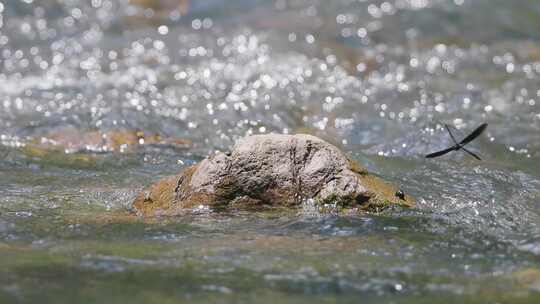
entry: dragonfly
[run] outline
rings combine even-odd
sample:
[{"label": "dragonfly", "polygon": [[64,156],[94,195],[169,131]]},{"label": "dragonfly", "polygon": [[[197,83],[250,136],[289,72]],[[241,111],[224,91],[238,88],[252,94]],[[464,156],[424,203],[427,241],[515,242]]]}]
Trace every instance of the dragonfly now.
[{"label": "dragonfly", "polygon": [[444,125],[450,136],[455,144],[455,145],[443,150],[432,153],[425,156],[427,158],[433,158],[441,156],[453,151],[463,150],[475,158],[481,160],[479,156],[466,148],[465,149],[465,145],[469,143],[478,137],[486,129],[488,125],[487,123],[484,123],[478,127],[472,132],[462,140],[458,143],[447,124]]}]

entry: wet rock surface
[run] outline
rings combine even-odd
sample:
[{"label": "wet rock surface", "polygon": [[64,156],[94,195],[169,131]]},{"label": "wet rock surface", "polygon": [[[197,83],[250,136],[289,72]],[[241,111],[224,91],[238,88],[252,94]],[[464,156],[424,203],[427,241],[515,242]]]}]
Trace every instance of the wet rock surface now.
[{"label": "wet rock surface", "polygon": [[230,152],[224,153],[220,152],[186,169],[177,176],[165,178],[139,194],[133,204],[134,210],[139,214],[147,216],[180,214],[182,211],[208,207],[213,209],[232,208],[243,209],[273,207],[289,207],[300,206],[303,201],[311,199],[319,206],[323,208],[330,206],[335,210],[344,211],[367,210],[380,210],[390,205],[412,206],[415,199],[399,192],[400,190],[378,178],[350,159],[336,147],[316,137],[309,135],[281,135],[272,134],[250,136],[239,141]]},{"label": "wet rock surface", "polygon": [[138,130],[121,129],[117,130],[110,130],[105,132],[93,131],[81,131],[71,127],[65,127],[38,138],[30,141],[25,145],[34,149],[51,150],[59,150],[68,153],[91,152],[103,153],[108,152],[131,152],[136,150],[138,146],[147,145],[168,145],[180,147],[187,147],[192,143],[188,140],[176,138],[163,137],[159,134],[146,132]]},{"label": "wet rock surface", "polygon": [[31,157],[44,158],[48,159],[53,158],[60,158],[83,162],[95,159],[99,154],[130,153],[134,153],[146,146],[163,147],[168,147],[182,149],[192,147],[192,142],[186,139],[173,137],[166,137],[156,133],[146,132],[140,130],[122,129],[103,131],[92,130],[84,131],[71,127],[62,127],[37,137],[27,137],[25,138],[4,136],[0,138],[0,146],[18,148],[25,155]]}]

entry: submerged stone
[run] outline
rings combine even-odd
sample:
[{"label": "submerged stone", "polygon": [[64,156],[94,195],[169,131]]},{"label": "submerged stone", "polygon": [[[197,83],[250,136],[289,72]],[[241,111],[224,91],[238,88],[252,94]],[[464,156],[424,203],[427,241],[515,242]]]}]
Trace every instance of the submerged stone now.
[{"label": "submerged stone", "polygon": [[138,147],[146,145],[166,145],[184,147],[190,146],[191,142],[184,139],[163,137],[159,134],[143,132],[144,131],[124,129],[105,131],[81,131],[72,127],[63,127],[42,137],[34,139],[25,144],[25,146],[36,150],[45,151],[61,151],[67,153],[94,152],[100,153],[109,152],[134,152]]},{"label": "submerged stone", "polygon": [[540,292],[540,268],[530,267],[532,268],[527,268],[519,270],[510,274],[508,277],[514,280],[519,285],[528,289],[536,292]]},{"label": "submerged stone", "polygon": [[228,154],[220,152],[186,169],[178,175],[161,180],[139,194],[133,203],[133,209],[140,215],[148,216],[181,214],[185,211],[197,208],[224,209],[257,209],[269,207],[299,207],[303,201],[310,199],[323,209],[330,206],[341,211],[370,210],[380,210],[391,205],[414,206],[414,199],[370,173],[364,168],[350,159],[336,147],[314,136],[301,134],[297,135],[281,135],[271,134],[250,136],[240,140]]},{"label": "submerged stone", "polygon": [[69,126],[52,129],[40,136],[30,136],[21,138],[16,136],[0,136],[0,150],[4,148],[11,149],[16,149],[20,156],[31,160],[53,165],[83,168],[95,168],[101,166],[110,155],[141,153],[149,148],[185,149],[194,147],[189,139],[163,136],[159,134],[129,129],[115,129],[103,131],[99,130],[81,130]]},{"label": "submerged stone", "polygon": [[72,127],[63,127],[48,133],[44,136],[39,137],[20,139],[18,137],[5,139],[0,142],[0,146],[6,146],[20,149],[23,154],[30,157],[42,159],[56,163],[91,164],[101,159],[102,154],[107,153],[132,153],[137,151],[146,146],[157,146],[161,147],[186,148],[191,147],[191,140],[171,137],[163,137],[159,134],[146,132],[135,130],[124,129],[104,131],[82,131]]}]

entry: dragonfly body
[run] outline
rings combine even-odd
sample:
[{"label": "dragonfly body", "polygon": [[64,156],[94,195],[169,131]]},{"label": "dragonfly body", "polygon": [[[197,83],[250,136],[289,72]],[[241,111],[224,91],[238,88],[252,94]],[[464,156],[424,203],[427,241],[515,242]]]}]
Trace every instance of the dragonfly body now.
[{"label": "dragonfly body", "polygon": [[448,125],[444,125],[455,145],[446,149],[429,154],[424,157],[428,158],[433,158],[441,156],[453,151],[463,150],[475,158],[481,161],[481,158],[477,155],[466,148],[465,149],[465,145],[477,138],[487,127],[488,125],[486,122],[478,127],[466,137],[458,143],[456,139],[453,135]]}]

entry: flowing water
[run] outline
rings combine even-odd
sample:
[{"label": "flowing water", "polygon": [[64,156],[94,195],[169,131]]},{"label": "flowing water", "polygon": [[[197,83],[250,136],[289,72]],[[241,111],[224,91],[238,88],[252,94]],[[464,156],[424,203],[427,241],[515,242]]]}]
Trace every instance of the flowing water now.
[{"label": "flowing water", "polygon": [[[0,303],[300,303],[304,302],[431,303],[540,303],[540,2],[532,0],[385,0],[191,0],[2,0],[0,6]],[[419,199],[416,208],[353,216],[321,215],[306,208],[299,211],[233,214],[204,212],[177,218],[141,219],[125,212],[138,191],[161,177],[170,175],[218,150],[227,150],[240,136],[270,132],[287,133],[309,132],[331,141],[367,167]],[[29,153],[23,146],[34,139],[69,128],[85,131],[140,130],[193,141],[190,147],[144,145],[126,153],[80,151]],[[486,133],[467,147],[484,158],[480,162],[460,151],[427,161],[422,155],[453,144],[443,126],[450,124],[460,139],[484,121],[490,123]]]}]

